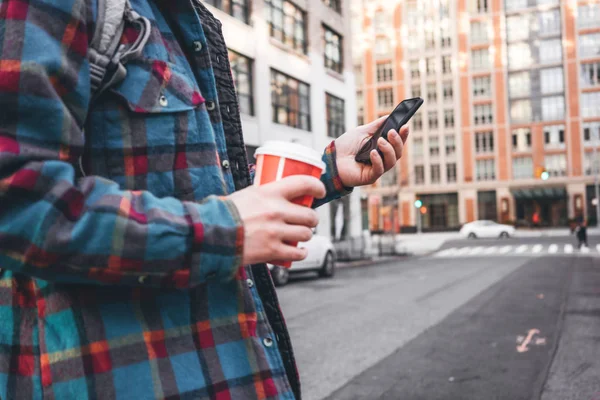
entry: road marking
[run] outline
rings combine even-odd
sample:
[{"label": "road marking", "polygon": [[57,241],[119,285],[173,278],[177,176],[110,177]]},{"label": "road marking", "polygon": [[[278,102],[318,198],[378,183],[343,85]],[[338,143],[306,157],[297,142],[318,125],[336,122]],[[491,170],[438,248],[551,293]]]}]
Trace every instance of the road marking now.
[{"label": "road marking", "polygon": [[503,254],[505,254],[511,251],[512,247],[513,246],[508,245],[506,246],[505,246],[500,249],[500,253]]},{"label": "road marking", "polygon": [[522,245],[520,246],[516,249],[516,253],[523,253],[527,250],[528,246],[526,245]]},{"label": "road marking", "polygon": [[600,244],[598,244],[596,245],[596,249],[600,254]]},{"label": "road marking", "polygon": [[534,246],[532,250],[533,253],[540,253],[542,251],[543,247],[541,244],[538,244]]},{"label": "road marking", "polygon": [[468,255],[474,255],[482,253],[484,247],[480,246],[476,246],[478,247],[474,247],[470,252],[469,250]]},{"label": "road marking", "polygon": [[471,249],[471,247],[470,246],[459,249],[455,254],[456,255],[466,255]]},{"label": "road marking", "polygon": [[573,246],[570,244],[568,244],[564,246],[564,252],[568,254],[572,253],[573,251]]},{"label": "road marking", "polygon": [[581,253],[589,253],[590,251],[590,249],[586,246],[587,247],[583,247],[580,249]]},{"label": "road marking", "polygon": [[436,257],[444,257],[453,255],[456,250],[456,248],[452,247],[453,248],[445,249],[440,251],[435,254]]},{"label": "road marking", "polygon": [[484,252],[484,254],[491,254],[495,253],[498,249],[497,246],[489,246]]},{"label": "road marking", "polygon": [[[527,352],[529,350],[528,346],[531,344],[538,346],[546,345],[546,338],[539,337],[540,333],[539,329],[530,329],[526,337],[522,336],[517,336],[517,343],[521,343],[516,348],[519,353]],[[534,335],[538,335],[538,337],[533,342]]]},{"label": "road marking", "polygon": [[556,253],[558,250],[558,245],[554,244],[551,244],[549,247],[548,252],[551,253]]}]

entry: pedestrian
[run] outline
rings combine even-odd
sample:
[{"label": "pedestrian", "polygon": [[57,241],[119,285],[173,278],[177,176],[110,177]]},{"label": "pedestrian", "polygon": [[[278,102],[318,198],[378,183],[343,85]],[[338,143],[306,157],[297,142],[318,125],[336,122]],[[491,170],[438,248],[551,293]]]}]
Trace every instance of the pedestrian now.
[{"label": "pedestrian", "polygon": [[578,241],[578,247],[580,250],[582,246],[589,247],[588,245],[587,236],[587,225],[586,221],[581,221],[576,229],[576,233]]},{"label": "pedestrian", "polygon": [[[374,150],[370,165],[358,164],[353,160],[364,139],[374,132],[384,119],[350,130],[327,146],[322,156],[327,168],[321,179],[295,176],[254,188],[245,152],[238,106],[220,22],[198,1],[134,0],[121,10],[113,0],[2,0],[0,10],[0,399],[100,399],[209,398],[213,399],[300,398],[301,392],[291,342],[265,262],[276,259],[294,261],[305,259],[307,251],[284,243],[309,240],[318,217],[314,210],[295,205],[289,200],[306,195],[317,197],[313,209],[349,193],[353,187],[372,183],[399,160],[409,130],[389,131],[389,142],[379,139],[383,159]],[[112,47],[115,57],[103,57]],[[109,39],[118,32],[116,45]]]}]

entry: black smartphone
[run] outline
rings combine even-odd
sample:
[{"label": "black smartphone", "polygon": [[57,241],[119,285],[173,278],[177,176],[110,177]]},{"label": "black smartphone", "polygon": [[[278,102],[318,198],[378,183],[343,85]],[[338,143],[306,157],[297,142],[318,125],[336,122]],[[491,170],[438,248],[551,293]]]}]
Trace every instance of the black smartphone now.
[{"label": "black smartphone", "polygon": [[405,125],[421,106],[424,103],[422,98],[417,97],[415,98],[407,99],[401,102],[388,117],[374,135],[367,141],[359,151],[355,158],[357,162],[371,165],[370,152],[376,148],[383,160],[383,153],[377,147],[377,142],[380,136],[387,140],[387,134],[391,129],[395,129],[398,132],[403,125]]}]

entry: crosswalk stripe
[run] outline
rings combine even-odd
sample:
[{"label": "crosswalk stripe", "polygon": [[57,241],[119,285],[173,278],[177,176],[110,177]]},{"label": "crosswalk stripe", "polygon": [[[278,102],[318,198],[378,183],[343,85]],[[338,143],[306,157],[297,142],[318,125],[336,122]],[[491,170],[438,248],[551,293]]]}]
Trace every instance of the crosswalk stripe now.
[{"label": "crosswalk stripe", "polygon": [[475,247],[468,252],[468,255],[474,255],[482,253],[484,249],[484,247],[480,246],[476,246],[478,247]]},{"label": "crosswalk stripe", "polygon": [[564,252],[568,254],[572,253],[573,251],[573,246],[570,244],[568,244],[564,246]]},{"label": "crosswalk stripe", "polygon": [[548,252],[551,253],[556,253],[558,250],[558,245],[554,244],[553,244],[549,246]]},{"label": "crosswalk stripe", "polygon": [[587,247],[583,247],[580,249],[581,253],[589,253],[590,251],[590,249],[586,246]]},{"label": "crosswalk stripe", "polygon": [[520,246],[516,249],[516,253],[522,253],[526,251],[528,247],[527,245],[522,245]]},{"label": "crosswalk stripe", "polygon": [[469,246],[462,248],[457,251],[456,254],[457,255],[464,255],[468,253],[471,249],[471,247]]},{"label": "crosswalk stripe", "polygon": [[491,246],[487,248],[486,248],[483,253],[486,254],[491,254],[495,253],[498,249],[497,246]]},{"label": "crosswalk stripe", "polygon": [[505,246],[500,249],[500,253],[503,254],[505,254],[511,251],[512,250],[512,246],[508,245],[506,246]]},{"label": "crosswalk stripe", "polygon": [[596,249],[600,254],[600,244],[598,244],[596,245]]},{"label": "crosswalk stripe", "polygon": [[454,247],[447,249],[441,251],[436,254],[436,257],[444,257],[453,255],[456,251],[457,249]]},{"label": "crosswalk stripe", "polygon": [[542,245],[538,244],[534,246],[532,250],[533,253],[538,253],[542,251],[543,247]]}]

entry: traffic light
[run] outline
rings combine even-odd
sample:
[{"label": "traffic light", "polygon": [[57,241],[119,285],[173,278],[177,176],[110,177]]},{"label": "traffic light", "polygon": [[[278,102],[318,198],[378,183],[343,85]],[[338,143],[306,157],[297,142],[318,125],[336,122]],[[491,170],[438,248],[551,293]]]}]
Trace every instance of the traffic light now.
[{"label": "traffic light", "polygon": [[545,169],[541,174],[541,179],[545,181],[548,180],[550,175],[549,174]]},{"label": "traffic light", "polygon": [[544,181],[548,180],[550,176],[549,172],[547,171],[545,167],[541,166],[539,166],[535,168],[535,174],[534,174],[536,179],[540,179]]},{"label": "traffic light", "polygon": [[421,208],[423,204],[421,200],[417,199],[414,203],[415,208]]},{"label": "traffic light", "polygon": [[421,207],[420,208],[420,213],[423,215],[427,213],[427,207],[423,206]]}]

